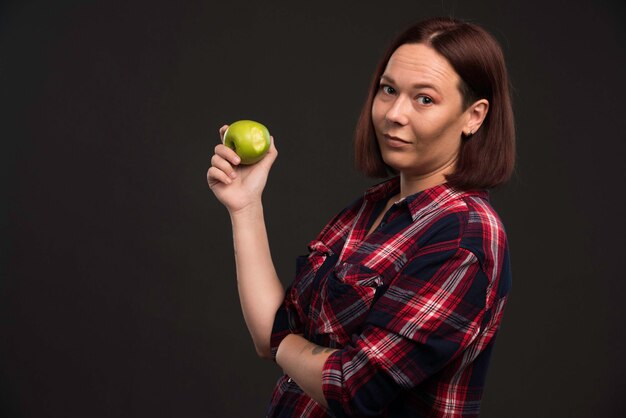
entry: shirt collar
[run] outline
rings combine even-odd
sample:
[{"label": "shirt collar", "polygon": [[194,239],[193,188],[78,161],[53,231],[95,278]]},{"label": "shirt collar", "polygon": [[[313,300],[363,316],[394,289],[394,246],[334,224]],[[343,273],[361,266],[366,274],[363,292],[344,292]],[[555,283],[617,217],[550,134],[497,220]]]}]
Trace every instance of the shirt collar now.
[{"label": "shirt collar", "polygon": [[[426,213],[446,205],[455,200],[471,196],[477,196],[489,201],[489,195],[486,190],[468,191],[464,191],[454,188],[447,183],[441,184],[408,196],[400,201],[409,210],[414,221]],[[373,186],[365,192],[365,199],[373,201],[387,200],[396,194],[400,192],[400,181],[398,176],[397,176]]]}]

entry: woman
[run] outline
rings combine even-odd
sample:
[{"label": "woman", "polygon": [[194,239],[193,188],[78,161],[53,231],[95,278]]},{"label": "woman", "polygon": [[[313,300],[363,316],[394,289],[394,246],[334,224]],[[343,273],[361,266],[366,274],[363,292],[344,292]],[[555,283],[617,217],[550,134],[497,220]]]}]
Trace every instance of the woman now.
[{"label": "woman", "polygon": [[229,211],[233,228],[238,284],[244,316],[259,356],[275,360],[285,373],[277,382],[267,415],[288,417],[363,416],[400,417],[469,417],[478,415],[486,372],[510,286],[508,245],[503,225],[489,203],[487,190],[507,182],[514,167],[514,132],[507,74],[499,44],[484,30],[475,25],[447,18],[434,18],[413,25],[394,40],[378,66],[356,130],[356,163],[367,175],[383,177],[393,174],[335,216],[309,246],[310,254],[299,258],[296,280],[284,291],[272,263],[263,217],[261,194],[277,151],[273,142],[269,154],[255,166],[240,166],[235,152],[218,144],[207,176],[210,188]]}]

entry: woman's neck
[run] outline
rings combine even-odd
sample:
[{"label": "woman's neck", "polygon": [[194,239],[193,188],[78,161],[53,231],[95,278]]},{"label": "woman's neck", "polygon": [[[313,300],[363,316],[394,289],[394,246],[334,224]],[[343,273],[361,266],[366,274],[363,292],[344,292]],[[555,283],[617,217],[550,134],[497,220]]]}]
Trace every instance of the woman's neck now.
[{"label": "woman's neck", "polygon": [[456,154],[455,156],[442,166],[432,172],[424,174],[417,174],[406,171],[400,171],[400,192],[399,199],[402,199],[408,196],[447,182],[446,176],[454,172],[456,168],[458,157]]}]

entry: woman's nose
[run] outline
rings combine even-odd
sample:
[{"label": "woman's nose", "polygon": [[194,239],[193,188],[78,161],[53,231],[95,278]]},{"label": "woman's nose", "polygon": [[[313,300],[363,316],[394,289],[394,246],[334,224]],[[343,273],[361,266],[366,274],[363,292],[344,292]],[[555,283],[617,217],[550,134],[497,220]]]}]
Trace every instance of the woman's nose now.
[{"label": "woman's nose", "polygon": [[408,124],[408,115],[410,104],[408,99],[400,96],[396,98],[396,99],[386,113],[385,118],[388,122],[404,125]]}]

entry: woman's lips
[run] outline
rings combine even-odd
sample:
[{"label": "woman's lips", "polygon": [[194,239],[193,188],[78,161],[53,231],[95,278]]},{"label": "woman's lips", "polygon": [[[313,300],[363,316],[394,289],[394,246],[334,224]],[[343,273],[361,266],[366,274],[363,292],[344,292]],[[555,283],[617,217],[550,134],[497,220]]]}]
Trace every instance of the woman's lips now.
[{"label": "woman's lips", "polygon": [[385,141],[389,146],[399,148],[407,145],[411,143],[409,142],[404,140],[387,134],[384,135]]}]

